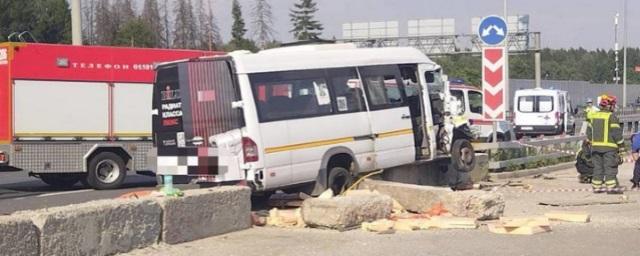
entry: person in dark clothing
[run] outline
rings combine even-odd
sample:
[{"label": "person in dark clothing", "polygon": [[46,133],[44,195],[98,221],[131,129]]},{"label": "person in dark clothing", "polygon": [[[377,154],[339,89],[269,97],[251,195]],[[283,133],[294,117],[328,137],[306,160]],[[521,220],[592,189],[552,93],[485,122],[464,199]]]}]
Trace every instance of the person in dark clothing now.
[{"label": "person in dark clothing", "polygon": [[639,158],[640,150],[640,132],[632,135],[631,139],[632,147],[632,156],[635,162],[633,177],[631,180],[632,184],[632,189],[640,189],[640,156]]},{"label": "person in dark clothing", "polygon": [[619,186],[617,178],[619,162],[619,152],[624,149],[624,141],[622,135],[622,130],[619,124],[619,120],[613,112],[616,104],[616,100],[615,96],[601,95],[600,111],[589,114],[587,118],[589,120],[587,130],[587,141],[591,146],[592,159],[594,166],[594,173],[592,179],[592,185],[594,193],[599,193],[606,192],[609,194],[622,194],[624,189]]},{"label": "person in dark clothing", "polygon": [[578,181],[585,184],[590,184],[593,174],[593,170],[594,166],[591,157],[591,146],[587,143],[583,143],[581,149],[578,153],[575,166],[579,174]]}]

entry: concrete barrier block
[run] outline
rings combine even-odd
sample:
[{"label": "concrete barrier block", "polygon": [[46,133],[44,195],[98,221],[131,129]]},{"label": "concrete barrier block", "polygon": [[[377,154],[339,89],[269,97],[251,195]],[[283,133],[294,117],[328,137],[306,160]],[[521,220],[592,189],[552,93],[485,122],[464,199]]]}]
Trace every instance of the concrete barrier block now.
[{"label": "concrete barrier block", "polygon": [[390,196],[374,193],[354,193],[349,195],[325,199],[321,198],[311,198],[304,201],[302,207],[302,217],[306,224],[311,227],[320,227],[341,230],[345,230],[358,227],[362,222],[369,222],[388,217],[393,209],[393,201]]},{"label": "concrete barrier block", "polygon": [[39,255],[39,234],[37,228],[30,219],[22,217],[12,216],[4,216],[0,218],[0,255],[23,255],[27,256],[32,255],[34,256]]},{"label": "concrete barrier block", "polygon": [[152,200],[101,200],[75,205],[45,209],[26,213],[40,230],[40,243],[42,255],[109,255],[126,252],[139,248],[150,246],[158,242],[161,229],[161,219],[162,211],[158,203]]},{"label": "concrete barrier block", "polygon": [[162,233],[161,239],[166,243],[173,244],[195,240],[239,230],[246,229],[251,227],[251,203],[250,198],[251,192],[249,188],[237,186],[227,186],[207,189],[191,190],[185,191],[184,197],[168,198],[161,198],[157,200],[163,208]]},{"label": "concrete barrier block", "polygon": [[455,216],[475,218],[478,220],[486,220],[497,219],[503,214],[505,205],[505,200],[502,194],[498,193],[475,190],[463,191],[452,191],[448,188],[425,186],[393,182],[373,180],[368,179],[362,182],[360,187],[379,191],[379,192],[390,196],[397,201],[408,210],[414,212],[425,212],[438,203],[442,203],[444,207]]}]

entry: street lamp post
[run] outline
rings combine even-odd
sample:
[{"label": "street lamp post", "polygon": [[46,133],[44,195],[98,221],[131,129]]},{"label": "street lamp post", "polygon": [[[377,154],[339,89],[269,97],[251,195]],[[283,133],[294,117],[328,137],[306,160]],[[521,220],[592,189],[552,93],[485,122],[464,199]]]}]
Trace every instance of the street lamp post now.
[{"label": "street lamp post", "polygon": [[627,2],[627,0],[624,0],[623,12],[624,14],[624,28],[623,49],[623,108],[627,106],[627,54],[627,50],[628,30],[629,32],[628,25]]}]

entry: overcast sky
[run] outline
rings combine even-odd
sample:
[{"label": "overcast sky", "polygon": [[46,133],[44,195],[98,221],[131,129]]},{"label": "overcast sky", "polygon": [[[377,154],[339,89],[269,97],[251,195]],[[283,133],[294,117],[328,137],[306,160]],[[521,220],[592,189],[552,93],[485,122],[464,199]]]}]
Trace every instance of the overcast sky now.
[{"label": "overcast sky", "polygon": [[[508,0],[508,15],[523,14],[530,14],[530,31],[541,31],[543,47],[559,48],[582,47],[589,49],[601,48],[612,49],[614,40],[614,18],[616,11],[622,14],[623,0]],[[325,27],[323,38],[330,39],[334,36],[340,40],[342,33],[342,24],[350,22],[395,21],[400,22],[400,35],[406,35],[408,19],[454,18],[456,22],[456,32],[470,34],[471,18],[503,13],[503,0],[316,0],[320,10],[315,16]],[[290,31],[289,10],[297,0],[270,0],[273,10],[275,27],[277,40],[288,42],[293,40]],[[640,47],[640,0],[628,0],[629,32],[629,46]],[[230,12],[232,0],[206,0],[213,4],[225,41],[230,37],[230,29],[232,21]],[[240,0],[243,10],[243,15],[250,29],[250,13],[255,0]]]}]

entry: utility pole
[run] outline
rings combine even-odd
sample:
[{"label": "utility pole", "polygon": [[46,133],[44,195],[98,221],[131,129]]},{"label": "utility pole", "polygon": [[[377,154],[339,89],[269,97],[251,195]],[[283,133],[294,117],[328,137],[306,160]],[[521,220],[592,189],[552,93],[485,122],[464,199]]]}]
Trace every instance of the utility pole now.
[{"label": "utility pole", "polygon": [[71,17],[72,27],[71,25],[72,31],[72,44],[75,45],[82,45],[82,37],[81,14],[81,5],[80,0],[71,0]]},{"label": "utility pole", "polygon": [[505,82],[504,80],[505,85],[504,89],[505,99],[504,101],[505,103],[507,117],[510,111],[510,99],[509,76],[509,41],[509,30],[512,29],[508,27],[508,0],[504,0],[503,4],[504,10],[503,9],[504,17],[504,18],[507,24],[507,30],[505,42],[505,53],[504,55],[506,67],[505,72]]},{"label": "utility pole", "polygon": [[614,45],[615,63],[615,75],[613,79],[615,84],[618,85],[620,80],[619,71],[619,53],[618,34],[619,14],[620,13],[616,13],[614,20],[614,41],[615,41]]},{"label": "utility pole", "polygon": [[623,20],[624,18],[624,28],[623,49],[623,108],[627,106],[627,72],[627,47],[628,31],[629,31],[628,27],[627,0],[624,0],[624,5],[623,9],[624,15]]}]

